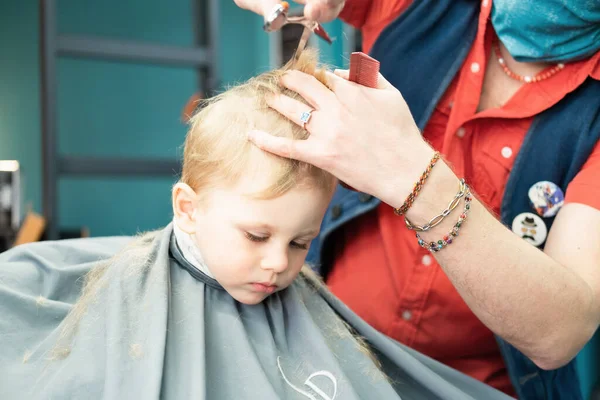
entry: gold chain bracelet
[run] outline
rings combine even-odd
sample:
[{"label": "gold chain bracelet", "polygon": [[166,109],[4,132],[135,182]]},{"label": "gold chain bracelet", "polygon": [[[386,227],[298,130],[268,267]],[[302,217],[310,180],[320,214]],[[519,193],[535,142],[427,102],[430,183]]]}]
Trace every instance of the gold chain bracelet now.
[{"label": "gold chain bracelet", "polygon": [[408,196],[403,205],[399,208],[395,208],[394,211],[396,215],[400,216],[406,213],[407,211],[412,205],[415,199],[418,195],[429,175],[440,157],[440,153],[436,151],[426,169],[423,173],[420,178],[415,184],[412,191]]}]

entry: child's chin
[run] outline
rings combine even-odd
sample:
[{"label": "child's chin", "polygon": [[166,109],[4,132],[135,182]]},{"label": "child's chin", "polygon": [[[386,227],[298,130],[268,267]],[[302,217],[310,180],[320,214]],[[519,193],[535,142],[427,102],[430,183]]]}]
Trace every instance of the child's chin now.
[{"label": "child's chin", "polygon": [[260,303],[266,299],[269,295],[264,293],[250,292],[245,292],[231,293],[230,291],[230,295],[237,301],[243,304],[250,305],[255,305]]}]

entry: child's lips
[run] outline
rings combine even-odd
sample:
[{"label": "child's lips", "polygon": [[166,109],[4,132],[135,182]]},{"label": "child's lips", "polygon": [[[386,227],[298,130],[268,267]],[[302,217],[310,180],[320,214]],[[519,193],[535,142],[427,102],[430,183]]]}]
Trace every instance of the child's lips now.
[{"label": "child's lips", "polygon": [[264,293],[271,294],[277,289],[277,286],[269,283],[253,283],[251,284],[256,291]]}]

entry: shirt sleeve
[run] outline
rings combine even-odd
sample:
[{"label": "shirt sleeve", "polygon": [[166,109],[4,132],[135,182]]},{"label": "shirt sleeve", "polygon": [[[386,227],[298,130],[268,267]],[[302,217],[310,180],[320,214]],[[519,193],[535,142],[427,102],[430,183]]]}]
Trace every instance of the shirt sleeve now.
[{"label": "shirt sleeve", "polygon": [[363,27],[373,0],[347,0],[344,7],[340,13],[339,18],[345,22],[359,29]]},{"label": "shirt sleeve", "polygon": [[340,14],[340,18],[345,22],[361,30],[363,42],[362,44],[363,52],[368,53],[382,30],[401,14],[407,8],[412,4],[413,0],[347,0],[344,8]]},{"label": "shirt sleeve", "polygon": [[565,197],[565,204],[570,203],[581,203],[595,208],[600,210],[600,142],[595,145],[594,149],[585,164],[568,186]]}]

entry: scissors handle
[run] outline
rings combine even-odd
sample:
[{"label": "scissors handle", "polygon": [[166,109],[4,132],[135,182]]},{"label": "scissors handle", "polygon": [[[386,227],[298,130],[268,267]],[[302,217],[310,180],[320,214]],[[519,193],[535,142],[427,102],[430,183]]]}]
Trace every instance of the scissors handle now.
[{"label": "scissors handle", "polygon": [[289,9],[289,4],[284,1],[274,6],[274,7],[269,16],[267,16],[264,23],[263,28],[267,32],[272,32],[281,29],[283,25],[287,24],[287,13]]}]

